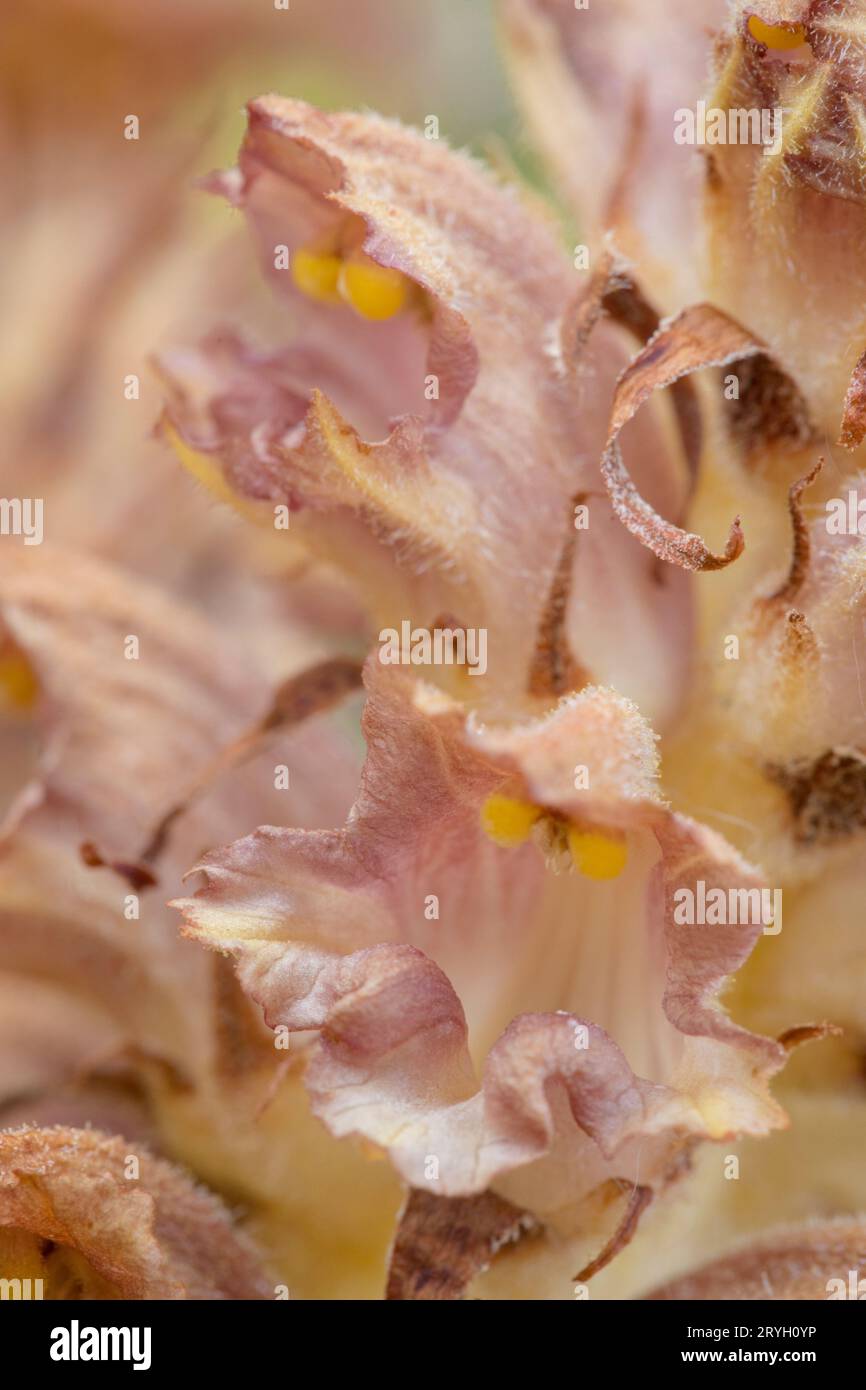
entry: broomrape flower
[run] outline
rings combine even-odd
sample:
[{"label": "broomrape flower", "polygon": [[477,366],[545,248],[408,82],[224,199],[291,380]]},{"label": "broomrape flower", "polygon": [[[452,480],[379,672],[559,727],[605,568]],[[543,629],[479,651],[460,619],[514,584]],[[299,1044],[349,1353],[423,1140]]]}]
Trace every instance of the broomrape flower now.
[{"label": "broomrape flower", "polygon": [[[276,685],[260,654],[277,630],[269,610],[253,647],[98,566],[35,558],[2,579],[3,683],[15,727],[31,726],[41,761],[20,783],[4,830],[0,985],[13,1001],[22,974],[58,1031],[19,1023],[6,1111],[17,1123],[0,1150],[2,1240],[61,1295],[262,1296],[571,1297],[590,1280],[601,1295],[812,1298],[855,1266],[864,1239],[855,1161],[864,1023],[857,916],[864,796],[862,538],[829,530],[822,503],[857,472],[866,424],[860,227],[866,7],[858,2],[589,6],[558,0],[504,0],[502,30],[527,120],[587,235],[589,266],[572,257],[538,203],[440,142],[376,116],[326,112],[274,95],[253,101],[237,167],[206,182],[242,213],[288,326],[285,346],[261,346],[244,323],[158,356],[167,399],[160,429],[182,464],[254,529],[286,517],[285,550],[344,575],[365,615],[363,768],[344,729],[362,674],[348,651]],[[673,140],[674,112],[703,96],[714,108],[782,108],[779,148],[729,144],[697,149]],[[487,633],[485,671],[382,663],[376,633],[402,625]],[[784,921],[681,922],[682,893],[740,901],[771,885],[785,896]],[[161,1233],[177,1203],[190,1225],[186,1266]],[[119,1245],[93,1215],[93,1185],[110,1192]],[[165,1162],[181,1163],[235,1207],[232,1217]],[[122,1166],[144,1141],[157,1150],[128,1188]],[[150,663],[120,659],[124,630],[139,633]],[[793,1145],[801,1179],[793,1191],[775,1179]],[[144,904],[134,935],[117,925],[125,903]],[[789,1225],[731,1253],[739,1236],[784,1222]],[[204,1259],[204,1228],[227,1262]],[[81,1134],[88,1120],[124,1140]]]}]

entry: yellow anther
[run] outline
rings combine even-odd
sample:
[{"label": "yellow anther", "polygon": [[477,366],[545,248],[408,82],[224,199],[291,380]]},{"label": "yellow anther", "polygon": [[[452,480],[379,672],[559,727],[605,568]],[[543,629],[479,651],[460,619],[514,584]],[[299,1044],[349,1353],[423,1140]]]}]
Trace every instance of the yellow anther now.
[{"label": "yellow anther", "polygon": [[315,300],[333,303],[341,302],[338,290],[338,281],[343,263],[338,256],[331,254],[319,254],[309,249],[301,248],[291,255],[291,272],[295,285],[306,295]]},{"label": "yellow anther", "polygon": [[522,843],[528,838],[533,826],[543,813],[539,808],[528,802],[498,794],[491,794],[484,802],[481,812],[481,820],[484,831],[495,843],[505,847],[513,847]]},{"label": "yellow anther", "polygon": [[625,836],[617,832],[608,833],[595,830],[590,830],[570,825],[567,834],[568,844],[574,865],[583,875],[596,880],[607,880],[615,878],[624,870],[627,860],[627,847]]},{"label": "yellow anther", "polygon": [[39,686],[35,673],[24,655],[16,651],[9,650],[0,656],[0,699],[5,706],[20,710],[27,710],[33,706],[39,694]]},{"label": "yellow anther", "polygon": [[749,16],[748,25],[749,32],[754,39],[768,48],[776,50],[790,50],[799,47],[806,42],[806,33],[803,24],[789,25],[771,25],[766,23],[756,15]]},{"label": "yellow anther", "polygon": [[408,297],[408,281],[400,271],[380,266],[366,257],[353,257],[343,263],[338,280],[338,290],[343,299],[362,317],[378,321],[390,319],[403,309]]}]

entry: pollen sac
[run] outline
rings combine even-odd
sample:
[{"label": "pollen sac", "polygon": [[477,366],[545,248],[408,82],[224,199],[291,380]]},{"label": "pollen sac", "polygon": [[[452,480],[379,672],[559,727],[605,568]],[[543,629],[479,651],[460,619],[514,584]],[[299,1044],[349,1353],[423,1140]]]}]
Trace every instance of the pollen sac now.
[{"label": "pollen sac", "polygon": [[806,41],[805,27],[801,24],[790,25],[778,24],[767,24],[757,15],[753,14],[749,18],[747,27],[750,34],[755,41],[773,50],[791,50],[802,46]]},{"label": "pollen sac", "polygon": [[339,303],[338,282],[342,267],[342,261],[337,255],[318,253],[311,249],[301,248],[291,256],[291,272],[294,283],[305,295],[320,302]]},{"label": "pollen sac", "polygon": [[574,866],[586,877],[596,880],[609,880],[618,877],[626,866],[628,854],[625,836],[621,832],[603,831],[570,825],[567,834],[568,846]]},{"label": "pollen sac", "polygon": [[541,809],[529,802],[498,794],[491,794],[484,802],[481,812],[482,827],[487,835],[497,844],[504,847],[514,847],[526,841],[533,827],[542,815]]},{"label": "pollen sac", "polygon": [[400,271],[380,266],[366,257],[355,256],[343,262],[338,279],[338,290],[343,300],[362,317],[376,321],[391,319],[404,308],[408,299],[409,285],[407,279]]},{"label": "pollen sac", "polygon": [[291,259],[291,274],[296,287],[308,297],[322,303],[345,304],[362,317],[372,321],[383,321],[393,318],[406,307],[410,296],[410,282],[400,271],[380,265],[359,251],[344,257],[330,251],[320,251],[308,246],[294,252]]},{"label": "pollen sac", "polygon": [[23,654],[10,647],[0,651],[0,705],[16,711],[25,711],[31,709],[39,696],[39,684],[32,667]]}]

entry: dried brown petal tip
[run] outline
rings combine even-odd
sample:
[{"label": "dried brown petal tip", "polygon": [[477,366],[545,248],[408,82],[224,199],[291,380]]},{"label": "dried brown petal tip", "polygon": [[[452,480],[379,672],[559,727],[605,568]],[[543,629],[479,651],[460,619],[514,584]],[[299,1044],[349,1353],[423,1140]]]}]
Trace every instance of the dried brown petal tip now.
[{"label": "dried brown petal tip", "polygon": [[386,1293],[387,1300],[453,1300],[462,1298],[472,1279],[488,1267],[502,1247],[538,1233],[542,1227],[531,1215],[490,1191],[469,1197],[439,1197],[417,1189],[411,1189],[399,1225],[391,1256]]},{"label": "dried brown petal tip", "polygon": [[798,594],[808,574],[811,549],[809,530],[800,500],[804,491],[808,489],[818,476],[824,465],[824,459],[820,458],[807,475],[790,485],[788,497],[793,536],[791,561],[788,574],[782,585],[765,599],[758,601],[762,604],[785,607],[791,604]]},{"label": "dried brown petal tip", "polygon": [[855,366],[846,395],[838,440],[838,444],[847,449],[854,449],[861,443],[866,435],[866,352],[864,352]]},{"label": "dried brown petal tip", "polygon": [[653,1199],[653,1188],[641,1186],[632,1186],[619,1180],[613,1180],[613,1184],[621,1191],[631,1188],[624,1214],[615,1232],[599,1254],[572,1277],[575,1283],[584,1283],[605,1268],[616,1255],[630,1243],[636,1231],[642,1215]]},{"label": "dried brown petal tip", "polygon": [[654,391],[668,387],[699,369],[722,364],[758,348],[749,334],[736,323],[707,304],[690,307],[660,329],[620,377],[615,394],[601,470],[615,510],[623,524],[662,560],[689,570],[719,569],[732,562],[742,551],[744,542],[738,517],[732,524],[723,555],[714,555],[700,538],[661,518],[639,494],[623,462],[618,442],[620,433]]}]

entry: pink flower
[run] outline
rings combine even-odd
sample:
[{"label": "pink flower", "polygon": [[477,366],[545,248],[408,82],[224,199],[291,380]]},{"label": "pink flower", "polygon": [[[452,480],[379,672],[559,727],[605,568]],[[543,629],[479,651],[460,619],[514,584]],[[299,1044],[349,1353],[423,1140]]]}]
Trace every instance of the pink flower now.
[{"label": "pink flower", "polygon": [[[163,549],[177,557],[157,588],[106,563],[55,548],[0,556],[0,736],[5,810],[0,845],[0,1254],[59,1297],[220,1297],[567,1298],[592,1279],[593,1296],[818,1298],[859,1259],[862,1002],[862,836],[866,821],[860,479],[866,412],[862,238],[866,2],[612,3],[580,10],[565,0],[502,0],[503,42],[523,112],[580,240],[569,247],[545,202],[424,130],[272,95],[252,100],[237,167],[204,180],[251,237],[267,291],[248,295],[234,246],[211,285],[195,290],[181,243],[173,275],[189,332],[147,334],[165,398],[158,432],[199,485],[186,546],[176,544],[175,481],[119,485],[95,549],[152,572]],[[83,320],[73,319],[56,391],[17,415],[22,472],[41,459],[89,376]],[[104,445],[51,495],[76,499],[63,535],[81,544]],[[732,138],[675,138],[702,101]],[[132,555],[114,516],[144,510],[152,530]],[[119,256],[95,309],[103,324],[128,260]],[[773,116],[772,139],[740,139],[751,112]]]},{"label": "pink flower", "polygon": [[[263,830],[204,860],[205,888],[180,904],[196,937],[235,955],[243,985],[260,1004],[271,1027],[320,1031],[304,1072],[314,1109],[336,1136],[357,1135],[386,1150],[408,1184],[450,1197],[493,1189],[567,1233],[583,1219],[581,1201],[612,1180],[631,1188],[662,1189],[698,1139],[764,1132],[781,1121],[765,1081],[783,1062],[783,1048],[737,1028],[718,1005],[718,988],[750,951],[761,927],[702,928],[675,922],[674,893],[701,880],[713,888],[752,888],[758,880],[719,837],[668,811],[658,796],[655,741],[632,704],[590,686],[539,721],[509,728],[481,725],[444,696],[371,664],[365,728],[369,751],[359,798],[342,831]],[[589,792],[574,789],[574,760],[588,772]]]},{"label": "pink flower", "polygon": [[[171,393],[167,421],[238,496],[290,507],[294,542],[345,571],[365,595],[375,630],[409,620],[427,627],[446,614],[465,627],[487,629],[491,668],[476,697],[487,709],[527,708],[531,696],[549,700],[588,676],[628,690],[651,717],[668,722],[677,709],[687,669],[690,600],[686,583],[674,570],[663,570],[618,524],[599,486],[597,464],[606,435],[609,393],[637,333],[641,342],[658,322],[646,303],[631,317],[627,281],[595,282],[584,292],[550,225],[472,162],[381,118],[318,113],[302,103],[267,97],[253,104],[238,170],[210,181],[248,213],[264,269],[295,323],[296,345],[266,352],[246,345],[233,333],[161,357]],[[648,412],[643,419],[634,473],[661,511],[676,518],[689,494],[677,429]],[[614,605],[616,640],[593,619],[601,596]],[[683,397],[681,425],[693,446],[693,406]],[[579,506],[589,505],[593,523],[577,531]],[[607,310],[633,331],[628,338],[607,319]]]}]

